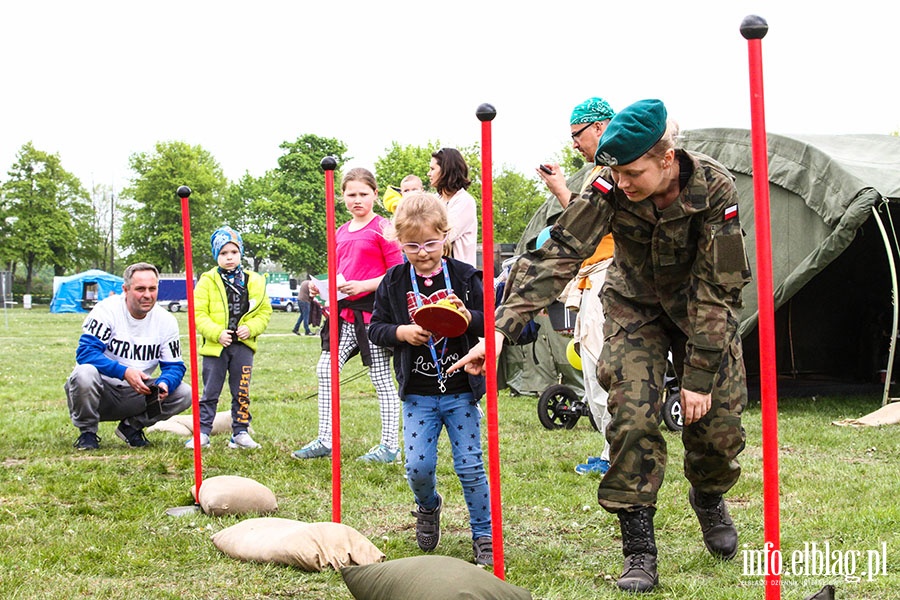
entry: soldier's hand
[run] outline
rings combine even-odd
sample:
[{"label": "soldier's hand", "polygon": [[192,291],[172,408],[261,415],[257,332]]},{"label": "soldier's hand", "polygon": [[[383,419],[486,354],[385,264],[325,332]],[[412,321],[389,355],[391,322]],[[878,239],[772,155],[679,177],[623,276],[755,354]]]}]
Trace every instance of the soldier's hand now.
[{"label": "soldier's hand", "polygon": [[707,393],[705,394],[682,389],[681,394],[682,411],[684,418],[684,425],[689,425],[700,420],[711,408],[711,394]]},{"label": "soldier's hand", "polygon": [[[462,368],[468,373],[472,375],[483,375],[485,372],[485,366],[486,350],[483,338],[461,359],[452,365],[448,370],[448,374]],[[495,357],[499,355],[503,347],[504,337],[501,333],[495,331]]]}]

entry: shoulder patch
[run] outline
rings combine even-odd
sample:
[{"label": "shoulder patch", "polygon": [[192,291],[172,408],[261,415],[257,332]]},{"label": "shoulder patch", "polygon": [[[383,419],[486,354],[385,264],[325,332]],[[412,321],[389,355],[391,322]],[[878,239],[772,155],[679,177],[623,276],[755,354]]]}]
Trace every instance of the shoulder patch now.
[{"label": "shoulder patch", "polygon": [[738,205],[736,204],[726,208],[724,212],[724,219],[725,221],[729,220],[738,216]]}]

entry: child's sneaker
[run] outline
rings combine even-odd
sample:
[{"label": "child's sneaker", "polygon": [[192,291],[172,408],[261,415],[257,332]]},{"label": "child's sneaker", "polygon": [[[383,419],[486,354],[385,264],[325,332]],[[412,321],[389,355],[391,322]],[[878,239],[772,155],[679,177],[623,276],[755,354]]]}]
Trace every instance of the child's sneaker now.
[{"label": "child's sneaker", "polygon": [[[199,436],[200,440],[200,448],[209,448],[210,442],[209,435],[201,432]],[[194,449],[194,437],[192,437],[184,443],[184,447],[187,449]]]},{"label": "child's sneaker", "polygon": [[260,443],[255,442],[247,431],[244,431],[232,436],[228,444],[229,449],[257,449],[261,447]]},{"label": "child's sneaker", "polygon": [[418,506],[416,511],[411,511],[411,514],[416,517],[416,540],[420,549],[426,552],[433,551],[438,545],[440,538],[440,517],[442,506],[442,497],[438,493],[438,505],[434,510],[427,511]]},{"label": "child's sneaker", "polygon": [[604,475],[609,469],[610,465],[609,461],[598,457],[589,456],[586,463],[576,465],[574,469],[576,473],[580,475],[589,474],[595,474]]},{"label": "child's sneaker", "polygon": [[396,461],[399,454],[399,449],[391,451],[385,444],[378,444],[370,449],[367,453],[359,457],[358,460],[366,462],[392,463]]},{"label": "child's sneaker", "polygon": [[493,566],[493,559],[492,538],[488,537],[481,537],[474,540],[473,543],[474,561],[476,565],[489,566]]},{"label": "child's sneaker", "polygon": [[330,457],[332,452],[331,448],[326,447],[318,438],[316,438],[298,450],[294,451],[291,456],[297,459],[308,459],[324,457]]}]

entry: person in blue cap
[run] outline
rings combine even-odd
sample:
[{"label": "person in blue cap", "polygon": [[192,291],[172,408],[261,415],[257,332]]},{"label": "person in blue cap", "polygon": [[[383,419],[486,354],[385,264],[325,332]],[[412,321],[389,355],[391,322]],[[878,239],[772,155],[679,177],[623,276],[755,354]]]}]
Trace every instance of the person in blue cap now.
[{"label": "person in blue cap", "polygon": [[[618,516],[623,543],[624,569],[616,584],[623,590],[648,593],[658,585],[657,554],[653,521],[666,463],[666,441],[659,427],[669,350],[680,382],[683,413],[684,474],[690,483],[689,502],[698,518],[705,547],[716,557],[728,560],[737,554],[738,535],[723,498],[742,472],[736,459],[746,443],[741,417],[747,398],[741,341],[738,331],[741,291],[751,278],[738,212],[738,198],[732,175],[709,157],[676,147],[663,102],[649,98],[626,107],[611,120],[599,143],[594,159],[603,169],[580,197],[573,200],[557,221],[550,239],[541,247],[520,257],[509,276],[511,292],[495,315],[498,355],[504,339],[516,339],[529,318],[555,298],[604,234],[614,233],[614,255],[601,296],[606,317],[599,380],[609,392],[611,465],[598,486],[599,505]],[[452,367],[478,374],[483,368],[483,343]]]},{"label": "person in blue cap", "polygon": [[[194,291],[194,311],[196,328],[203,338],[199,353],[202,357],[203,392],[199,401],[200,431],[199,437],[201,447],[208,447],[220,395],[227,377],[231,395],[232,435],[228,443],[230,449],[255,449],[260,447],[248,431],[251,422],[249,389],[255,352],[258,348],[258,337],[267,328],[272,312],[264,276],[243,268],[241,263],[244,253],[241,235],[231,227],[222,226],[211,235],[211,252],[218,265],[200,276]],[[194,437],[184,445],[188,448],[194,448]]]}]

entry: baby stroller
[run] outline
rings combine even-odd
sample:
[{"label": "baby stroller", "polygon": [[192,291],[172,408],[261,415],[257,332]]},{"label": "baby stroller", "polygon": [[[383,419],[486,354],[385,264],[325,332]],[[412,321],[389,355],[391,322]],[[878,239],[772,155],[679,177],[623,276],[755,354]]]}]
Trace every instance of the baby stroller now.
[{"label": "baby stroller", "polygon": [[[581,416],[587,416],[593,428],[599,430],[587,402],[583,399],[570,387],[562,383],[562,374],[557,383],[546,388],[538,398],[537,411],[539,420],[546,429],[573,429]],[[680,390],[670,355],[665,382],[662,421],[669,430],[677,432],[683,429],[683,416],[680,401]],[[555,302],[548,307],[547,312],[554,330],[561,332],[571,332],[574,325],[576,314],[567,310],[561,302]]]}]

